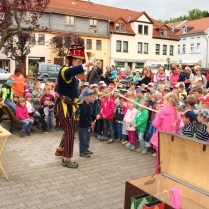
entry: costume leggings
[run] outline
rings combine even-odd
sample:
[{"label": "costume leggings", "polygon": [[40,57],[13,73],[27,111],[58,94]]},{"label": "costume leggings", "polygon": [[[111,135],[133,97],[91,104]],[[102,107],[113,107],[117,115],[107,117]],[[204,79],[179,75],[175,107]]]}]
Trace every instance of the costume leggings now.
[{"label": "costume leggings", "polygon": [[62,104],[62,100],[61,99],[58,105],[59,115],[59,117],[60,123],[63,128],[64,132],[64,133],[61,140],[60,145],[63,144],[64,144],[64,150],[63,157],[70,158],[74,157],[73,156],[74,138],[74,132],[75,134],[74,126],[74,117],[67,114],[67,116],[65,117],[63,108]]}]

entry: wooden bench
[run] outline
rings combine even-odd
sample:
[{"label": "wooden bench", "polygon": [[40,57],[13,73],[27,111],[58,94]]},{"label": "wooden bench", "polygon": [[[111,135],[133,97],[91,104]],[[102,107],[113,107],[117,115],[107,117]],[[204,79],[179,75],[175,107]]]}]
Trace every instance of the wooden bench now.
[{"label": "wooden bench", "polygon": [[16,118],[15,114],[13,112],[10,107],[5,104],[0,103],[0,123],[1,123],[5,120],[10,120],[10,127],[9,132],[13,133],[13,130],[14,124],[20,124]]}]

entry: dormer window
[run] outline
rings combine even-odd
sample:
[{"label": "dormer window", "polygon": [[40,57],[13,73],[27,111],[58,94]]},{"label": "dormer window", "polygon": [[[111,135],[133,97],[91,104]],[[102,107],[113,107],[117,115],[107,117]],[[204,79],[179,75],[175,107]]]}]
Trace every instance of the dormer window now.
[{"label": "dormer window", "polygon": [[170,28],[173,33],[174,33],[174,28],[172,27]]},{"label": "dormer window", "polygon": [[187,26],[183,26],[182,29],[182,31],[183,33],[187,33]]},{"label": "dormer window", "polygon": [[116,23],[115,26],[115,30],[118,31],[122,31],[122,33],[125,29],[125,25],[121,23]]},{"label": "dormer window", "polygon": [[161,29],[160,32],[160,36],[167,37],[168,35],[168,31],[166,30]]}]

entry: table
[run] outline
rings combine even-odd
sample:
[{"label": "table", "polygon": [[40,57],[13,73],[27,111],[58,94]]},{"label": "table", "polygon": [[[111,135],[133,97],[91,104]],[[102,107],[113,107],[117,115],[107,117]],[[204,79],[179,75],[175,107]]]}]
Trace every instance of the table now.
[{"label": "table", "polygon": [[[8,138],[11,134],[10,132],[5,129],[1,126],[0,127],[0,139],[3,138],[4,140],[1,147],[0,148],[0,158],[1,156],[3,151]],[[4,168],[0,160],[0,169],[3,173],[6,179],[8,180],[8,177]]]}]

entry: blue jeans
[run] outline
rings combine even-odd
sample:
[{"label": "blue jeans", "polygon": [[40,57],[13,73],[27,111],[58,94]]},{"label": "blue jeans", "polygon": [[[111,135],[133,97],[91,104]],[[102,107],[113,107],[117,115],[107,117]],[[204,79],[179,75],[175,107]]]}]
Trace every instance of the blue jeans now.
[{"label": "blue jeans", "polygon": [[88,150],[89,149],[90,141],[90,127],[86,128],[79,128],[79,149],[80,153],[81,153]]},{"label": "blue jeans", "polygon": [[114,127],[114,123],[113,119],[104,119],[104,137],[107,137],[108,133],[108,129],[110,129],[111,138],[114,139],[115,133]]},{"label": "blue jeans", "polygon": [[145,133],[142,133],[138,132],[138,136],[140,148],[142,149],[146,149],[146,146],[144,138]]},{"label": "blue jeans", "polygon": [[49,111],[47,122],[47,129],[52,129],[53,127],[53,111]]},{"label": "blue jeans", "polygon": [[20,123],[21,125],[22,123],[23,127],[21,131],[22,132],[30,131],[34,122],[31,118],[29,121],[25,120],[18,120]]},{"label": "blue jeans", "polygon": [[10,99],[6,99],[4,102],[5,104],[11,108],[14,114],[16,114],[16,104]]},{"label": "blue jeans", "polygon": [[126,135],[122,134],[123,123],[117,123],[118,137],[118,138],[122,139],[126,139]]}]

